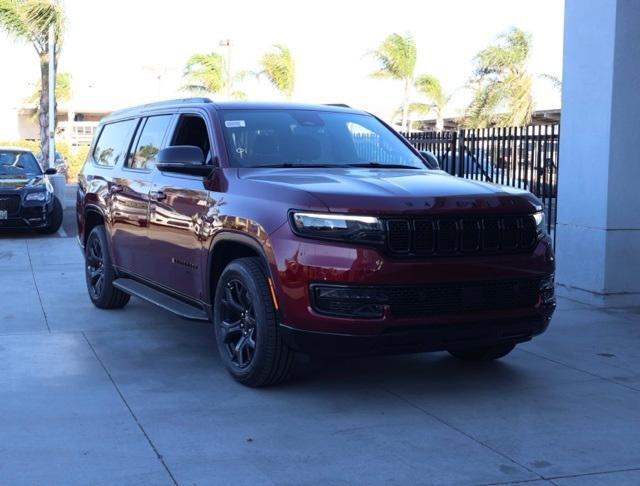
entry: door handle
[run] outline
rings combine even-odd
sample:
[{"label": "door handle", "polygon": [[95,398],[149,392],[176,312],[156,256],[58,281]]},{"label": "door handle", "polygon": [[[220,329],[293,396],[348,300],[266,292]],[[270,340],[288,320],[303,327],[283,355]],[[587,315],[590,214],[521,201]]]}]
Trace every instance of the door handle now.
[{"label": "door handle", "polygon": [[161,201],[165,199],[166,199],[166,194],[162,191],[151,191],[149,194],[151,198],[157,201]]},{"label": "door handle", "polygon": [[113,193],[119,193],[124,191],[124,187],[122,185],[118,184],[112,184],[110,191]]}]

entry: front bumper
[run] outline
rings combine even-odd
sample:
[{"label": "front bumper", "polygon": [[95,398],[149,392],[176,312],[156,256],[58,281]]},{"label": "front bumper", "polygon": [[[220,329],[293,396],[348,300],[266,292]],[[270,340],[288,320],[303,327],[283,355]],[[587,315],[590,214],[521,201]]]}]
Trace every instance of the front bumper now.
[{"label": "front bumper", "polygon": [[41,207],[29,207],[25,212],[24,207],[18,214],[9,216],[7,220],[0,220],[0,230],[7,229],[36,229],[46,227],[48,223],[48,213],[45,205]]},{"label": "front bumper", "polygon": [[350,355],[357,354],[394,354],[451,350],[510,343],[516,344],[527,341],[546,330],[550,321],[553,310],[551,306],[544,314],[530,318],[469,322],[454,324],[440,324],[410,328],[390,329],[377,335],[360,335],[306,331],[280,324],[280,332],[288,346],[298,351],[316,354]]},{"label": "front bumper", "polygon": [[[368,343],[372,337],[386,341],[391,336],[422,336],[431,336],[442,327],[450,328],[454,333],[468,325],[475,329],[483,328],[493,322],[507,323],[507,327],[512,329],[522,323],[538,322],[522,334],[526,340],[545,329],[554,309],[554,304],[545,300],[541,292],[524,304],[494,305],[453,306],[443,312],[436,305],[417,312],[394,312],[392,305],[385,308],[384,313],[376,317],[355,316],[347,317],[318,312],[311,293],[315,285],[325,285],[387,289],[391,287],[433,288],[468,284],[476,288],[495,283],[501,285],[508,282],[541,281],[553,275],[556,266],[549,238],[541,239],[531,252],[523,254],[410,258],[392,258],[372,247],[318,241],[296,237],[286,225],[270,235],[271,267],[280,320],[285,327],[284,334],[294,334],[293,345],[312,333],[346,338],[345,342],[352,342],[349,336],[361,337]],[[501,332],[492,336],[489,340],[502,339]],[[474,291],[470,297],[478,301],[478,293]],[[444,344],[434,344],[435,349],[444,349]],[[421,301],[427,303],[433,297],[427,296]]]}]

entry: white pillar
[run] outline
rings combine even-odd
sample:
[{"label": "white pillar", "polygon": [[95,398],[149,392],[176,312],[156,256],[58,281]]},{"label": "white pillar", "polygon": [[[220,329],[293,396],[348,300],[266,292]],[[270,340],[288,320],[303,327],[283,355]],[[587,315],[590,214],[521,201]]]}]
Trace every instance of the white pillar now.
[{"label": "white pillar", "polygon": [[562,116],[561,127],[557,237],[557,273],[558,293],[585,302],[613,306],[640,305],[640,135],[640,0],[565,0],[565,19]]}]

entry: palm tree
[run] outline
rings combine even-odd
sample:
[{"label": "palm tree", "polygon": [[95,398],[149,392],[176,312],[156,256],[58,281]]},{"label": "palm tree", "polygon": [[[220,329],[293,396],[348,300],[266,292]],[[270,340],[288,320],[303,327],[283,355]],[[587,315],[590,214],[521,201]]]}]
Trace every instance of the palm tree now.
[{"label": "palm tree", "polygon": [[[38,111],[42,160],[48,164],[49,146],[48,139],[50,130],[48,117],[49,103],[49,65],[50,55],[48,41],[48,36],[50,25],[54,28],[56,43],[55,47],[56,59],[59,52],[59,47],[62,43],[64,27],[64,14],[61,4],[56,0],[0,0],[0,28],[16,38],[32,44],[38,56],[40,64],[40,93]],[[55,106],[55,92],[54,94],[54,108]]]},{"label": "palm tree", "polygon": [[[476,66],[471,84],[474,90],[474,96],[467,110],[466,119],[466,125],[474,127],[485,127],[492,124],[499,126],[522,126],[530,122],[533,111],[532,82],[532,76],[527,70],[527,64],[531,48],[531,35],[513,27],[511,30],[500,35],[495,43],[479,52],[475,59]],[[499,116],[495,113],[498,108],[507,110],[505,114]]]},{"label": "palm tree", "polygon": [[[413,124],[416,118],[426,116],[432,109],[431,105],[425,103],[417,102],[410,102],[407,112],[407,130],[405,133],[411,135],[413,128]],[[402,116],[405,108],[401,106],[393,113],[392,118],[394,121],[397,118]]]},{"label": "palm tree", "polygon": [[[56,101],[70,101],[72,94],[71,83],[72,79],[71,74],[67,72],[56,72],[56,76],[55,95]],[[40,99],[41,95],[41,86],[39,81],[36,85],[34,92],[25,100],[29,103],[34,103]]]},{"label": "palm tree", "polygon": [[223,56],[215,52],[205,54],[194,54],[188,60],[185,68],[184,77],[186,81],[184,88],[189,91],[196,93],[207,94],[216,94],[222,91],[226,88],[226,63]]},{"label": "palm tree", "polygon": [[414,84],[417,90],[427,101],[430,107],[434,112],[436,116],[436,130],[441,131],[444,129],[444,110],[451,98],[451,95],[446,94],[443,89],[439,79],[432,75],[428,74],[423,74],[416,79]]},{"label": "palm tree", "polygon": [[266,53],[261,57],[260,62],[262,69],[257,75],[264,75],[274,86],[278,90],[289,100],[293,93],[295,82],[295,65],[291,54],[288,48],[283,45],[278,44],[273,46],[274,50]]},{"label": "palm tree", "polygon": [[379,65],[379,69],[370,75],[375,78],[399,80],[403,82],[403,97],[402,104],[403,108],[402,121],[402,130],[407,132],[410,97],[410,90],[413,82],[417,53],[416,45],[412,35],[408,33],[404,36],[394,33],[387,37],[377,49],[370,53],[375,58]]},{"label": "palm tree", "polygon": [[[227,89],[227,64],[223,56],[216,52],[212,52],[207,54],[195,54],[188,58],[183,77],[187,83],[182,88],[193,93],[215,95]],[[232,98],[243,99],[247,96],[243,91],[230,89]],[[243,75],[236,75],[230,79],[231,88],[233,88],[234,81],[240,79]]]}]

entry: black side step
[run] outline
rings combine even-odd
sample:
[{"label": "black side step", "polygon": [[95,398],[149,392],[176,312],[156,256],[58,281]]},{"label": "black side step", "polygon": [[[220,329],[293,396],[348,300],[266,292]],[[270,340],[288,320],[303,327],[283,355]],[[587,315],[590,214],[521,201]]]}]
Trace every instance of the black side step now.
[{"label": "black side step", "polygon": [[117,288],[131,295],[139,297],[186,319],[204,321],[208,321],[209,317],[205,309],[189,304],[135,280],[127,278],[119,278],[113,281],[113,285]]}]

